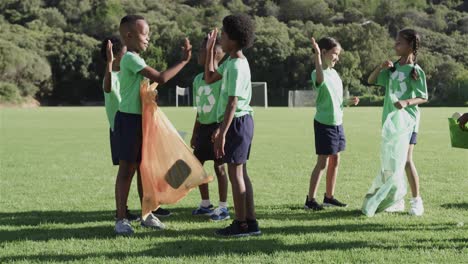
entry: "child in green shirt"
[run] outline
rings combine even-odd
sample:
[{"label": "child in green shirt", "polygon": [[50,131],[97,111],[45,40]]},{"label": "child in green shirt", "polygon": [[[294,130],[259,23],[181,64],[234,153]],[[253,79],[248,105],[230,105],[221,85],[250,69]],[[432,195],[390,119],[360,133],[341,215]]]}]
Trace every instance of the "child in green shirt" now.
[{"label": "child in green shirt", "polygon": [[[149,25],[142,16],[134,15],[128,15],[121,19],[119,31],[121,38],[127,47],[127,51],[121,59],[120,68],[120,84],[121,102],[119,106],[119,110],[116,114],[114,127],[119,147],[119,169],[116,182],[116,193],[117,219],[115,227],[116,234],[121,234],[128,235],[133,233],[133,229],[126,218],[125,208],[132,178],[138,168],[141,161],[142,127],[140,89],[140,83],[145,77],[160,84],[164,84],[178,73],[189,61],[191,57],[191,46],[189,40],[185,39],[183,50],[184,52],[182,61],[171,67],[164,72],[160,72],[147,65],[144,60],[140,57],[140,53],[147,49],[149,42]],[[153,213],[141,221],[141,226],[157,229],[164,229],[165,227]],[[138,172],[137,177],[141,178]]]},{"label": "child in green shirt", "polygon": [[[213,144],[211,138],[214,131],[220,127],[217,121],[217,107],[219,100],[219,96],[221,88],[221,80],[208,85],[204,79],[204,71],[196,76],[193,82],[193,99],[194,105],[197,109],[197,114],[193,130],[191,142],[191,146],[194,150],[194,154],[202,164],[209,160],[214,160],[214,169],[218,180],[219,200],[219,206],[214,210],[209,198],[209,193],[208,184],[201,184],[199,188],[202,200],[199,207],[191,212],[194,215],[209,215],[212,221],[226,220],[231,218],[227,206],[227,197],[228,181],[223,160],[215,158]],[[215,68],[218,68],[218,64],[223,58],[225,54],[218,40],[217,39],[214,55],[214,60]],[[204,66],[206,59],[206,44],[208,39],[204,38],[198,56],[198,64]]]},{"label": "child in green shirt", "polygon": [[[312,172],[310,181],[309,192],[306,198],[304,208],[317,211],[323,209],[323,206],[329,206],[346,207],[347,205],[334,198],[334,194],[340,159],[340,152],[344,151],[346,143],[343,127],[343,107],[345,104],[352,105],[357,105],[359,102],[359,98],[355,97],[345,102],[343,100],[343,87],[341,79],[335,69],[333,68],[339,60],[339,56],[342,49],[338,41],[329,37],[321,38],[318,43],[312,38],[312,43],[315,54],[315,69],[311,75],[313,85],[317,92],[316,105],[316,114],[314,120],[314,125],[315,145],[317,157],[317,162]],[[319,182],[322,174],[327,169],[326,193],[325,193],[322,207],[316,200],[316,195]]]},{"label": "child in green shirt", "polygon": [[[114,119],[121,100],[120,93],[120,84],[119,80],[120,70],[120,62],[122,57],[126,51],[126,46],[122,44],[119,37],[115,36],[111,36],[104,39],[101,45],[101,55],[106,62],[105,72],[103,82],[103,89],[106,113],[110,128],[109,130],[110,140],[111,154],[113,165],[119,165],[117,140],[114,131]],[[140,217],[131,213],[127,208],[126,211],[127,218],[130,221],[139,221]]]},{"label": "child in green shirt", "polygon": [[[374,84],[385,87],[385,95],[382,119],[382,124],[384,123],[389,113],[403,109],[415,120],[416,124],[409,142],[408,154],[405,169],[411,189],[413,198],[410,201],[411,207],[409,211],[411,215],[421,216],[424,211],[423,203],[419,191],[419,177],[412,157],[414,148],[417,142],[417,134],[419,130],[420,116],[418,105],[427,102],[428,98],[426,79],[425,73],[416,62],[417,57],[420,45],[420,36],[415,30],[409,29],[404,29],[398,33],[395,43],[395,48],[396,54],[401,57],[397,62],[393,63],[389,60],[384,62],[372,72],[368,80],[368,84]],[[397,212],[404,211],[404,199],[385,211],[392,212]],[[397,98],[396,102],[391,98]]]},{"label": "child in green shirt", "polygon": [[217,29],[213,30],[209,35],[207,46],[207,58],[205,66],[205,81],[209,84],[222,80],[221,91],[217,108],[217,121],[220,125],[213,134],[215,157],[222,158],[224,162],[228,163],[228,172],[232,187],[235,213],[236,218],[229,227],[215,231],[217,235],[234,237],[256,235],[261,235],[256,218],[254,206],[253,189],[247,170],[247,161],[249,157],[254,127],[252,115],[254,110],[249,106],[252,93],[250,68],[247,60],[242,51],[253,44],[254,36],[254,24],[247,15],[240,14],[238,15],[229,15],[223,19],[223,28],[221,38],[222,49],[229,54],[229,58],[216,70],[214,66],[214,50],[217,37]]}]

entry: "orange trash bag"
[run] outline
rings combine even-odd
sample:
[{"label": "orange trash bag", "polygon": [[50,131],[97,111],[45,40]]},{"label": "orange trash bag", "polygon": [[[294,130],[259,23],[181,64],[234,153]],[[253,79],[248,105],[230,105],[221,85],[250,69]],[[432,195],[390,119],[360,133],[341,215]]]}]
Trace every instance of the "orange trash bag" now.
[{"label": "orange trash bag", "polygon": [[143,189],[142,212],[143,219],[162,204],[172,204],[177,202],[187,195],[192,189],[202,184],[210,182],[213,178],[207,174],[203,167],[196,157],[192,154],[191,150],[180,136],[178,132],[157,105],[155,101],[157,82],[150,85],[148,80],[141,81],[140,91],[140,95],[142,103],[142,133],[143,137],[142,146],[142,158],[140,166],[141,177]]}]

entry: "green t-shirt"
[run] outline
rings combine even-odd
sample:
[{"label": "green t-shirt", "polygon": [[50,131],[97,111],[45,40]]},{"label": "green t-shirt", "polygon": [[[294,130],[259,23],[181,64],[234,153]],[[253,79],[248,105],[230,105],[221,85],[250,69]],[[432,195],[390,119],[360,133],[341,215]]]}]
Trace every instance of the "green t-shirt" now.
[{"label": "green t-shirt", "polygon": [[253,110],[250,105],[251,98],[252,94],[251,77],[250,69],[248,61],[246,58],[235,58],[233,59],[229,57],[223,64],[218,67],[217,72],[223,76],[221,83],[221,90],[217,110],[217,119],[218,123],[223,121],[225,112],[229,97],[234,96],[238,98],[237,107],[235,113],[235,117],[240,117],[248,114],[253,115]]},{"label": "green t-shirt", "polygon": [[343,89],[342,80],[334,68],[323,69],[324,81],[318,86],[316,86],[316,70],[312,71],[311,77],[312,83],[317,92],[316,101],[316,111],[315,120],[322,124],[329,125],[337,126],[342,124],[343,120]]},{"label": "green t-shirt", "polygon": [[194,78],[193,85],[193,99],[194,105],[197,109],[198,117],[198,121],[202,124],[210,124],[217,123],[217,106],[218,104],[221,86],[221,80],[211,84],[207,84],[204,80],[204,73],[200,73]]},{"label": "green t-shirt", "polygon": [[[381,71],[378,76],[376,84],[385,87],[386,92],[385,93],[384,104],[382,118],[382,124],[386,121],[387,115],[398,109],[394,106],[395,100],[403,100],[415,98],[422,98],[427,99],[428,97],[426,78],[425,74],[419,65],[405,64],[407,65],[400,65],[397,63],[395,64],[396,70],[393,72],[387,69]],[[414,130],[417,133],[419,129],[420,117],[419,109],[417,105],[412,105],[404,108],[415,120],[416,124]],[[419,80],[414,80],[411,76],[411,72],[414,67],[419,75]]]},{"label": "green t-shirt", "polygon": [[114,121],[115,115],[119,108],[119,105],[121,101],[120,91],[119,72],[114,72],[114,70],[111,74],[111,91],[108,93],[104,91],[105,107],[108,120],[110,127],[113,132],[114,129]]},{"label": "green t-shirt", "polygon": [[139,72],[147,66],[144,60],[138,55],[132,52],[126,52],[122,58],[120,64],[120,82],[121,102],[119,107],[119,111],[127,113],[137,114],[141,114],[140,82],[145,78]]}]

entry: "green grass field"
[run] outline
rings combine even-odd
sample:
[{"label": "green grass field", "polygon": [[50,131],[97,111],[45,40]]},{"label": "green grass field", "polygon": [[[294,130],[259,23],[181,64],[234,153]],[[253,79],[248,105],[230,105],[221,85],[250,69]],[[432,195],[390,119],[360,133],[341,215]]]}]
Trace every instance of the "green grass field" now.
[{"label": "green grass field", "polygon": [[[316,161],[313,136],[313,116],[315,110],[311,108],[295,109],[282,108],[256,109],[255,120],[255,134],[249,169],[254,187],[257,212],[263,236],[235,239],[222,239],[213,235],[214,230],[229,223],[213,223],[204,218],[191,216],[191,211],[199,204],[199,195],[196,189],[177,205],[165,206],[174,212],[173,216],[163,220],[169,228],[164,231],[151,231],[134,224],[136,233],[132,238],[116,237],[113,230],[114,196],[114,182],[117,168],[111,165],[108,137],[108,127],[103,108],[69,108],[1,109],[0,176],[0,263],[62,262],[115,263],[165,263],[169,262],[194,263],[298,263],[307,262],[340,263],[359,262],[386,263],[390,262],[407,263],[468,263],[468,253],[468,150],[450,148],[447,119],[453,112],[467,110],[451,108],[423,108],[421,130],[414,158],[421,177],[421,189],[426,211],[424,217],[416,218],[405,214],[380,214],[372,218],[365,217],[359,212],[363,197],[379,169],[379,133],[381,108],[351,108],[345,110],[345,129],[348,142],[347,149],[343,154],[337,186],[336,196],[349,204],[347,209],[329,209],[319,212],[309,212],[302,209],[308,187],[309,175]],[[190,132],[195,114],[192,108],[179,109],[167,108],[165,112],[179,130]],[[129,200],[129,208],[135,211],[140,210],[134,181]],[[217,202],[216,183],[210,185],[212,201]],[[324,193],[324,178],[318,193]],[[230,190],[228,202],[232,205]],[[210,162],[206,169],[212,171]]]}]

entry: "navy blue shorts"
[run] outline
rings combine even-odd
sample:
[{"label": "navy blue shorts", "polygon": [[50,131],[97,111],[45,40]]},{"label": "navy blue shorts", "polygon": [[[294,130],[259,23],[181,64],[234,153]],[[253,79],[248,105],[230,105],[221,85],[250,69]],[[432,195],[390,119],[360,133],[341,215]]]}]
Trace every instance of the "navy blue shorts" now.
[{"label": "navy blue shorts", "polygon": [[200,124],[197,133],[197,138],[195,139],[194,154],[201,163],[210,160],[215,160],[214,150],[214,146],[212,140],[212,136],[216,129],[219,128],[220,124],[215,123],[213,124]]},{"label": "navy blue shorts", "polygon": [[327,125],[320,123],[314,119],[315,144],[316,152],[317,155],[333,155],[345,150],[346,145],[346,141],[344,133],[343,125],[335,126],[331,125]]},{"label": "navy blue shorts", "polygon": [[417,143],[417,133],[415,132],[413,132],[410,139],[410,143],[408,144],[412,145],[416,145]]},{"label": "navy blue shorts", "polygon": [[142,133],[142,116],[139,114],[135,114],[125,113],[118,111],[116,114],[114,124],[114,132],[117,142],[118,149],[117,151],[118,155],[118,159],[132,163],[137,163],[141,162]]},{"label": "navy blue shorts", "polygon": [[119,165],[118,145],[117,139],[114,132],[113,133],[112,129],[109,129],[110,144],[111,152],[111,156],[113,165]]},{"label": "navy blue shorts", "polygon": [[248,114],[243,116],[239,117],[233,119],[231,124],[226,135],[224,151],[225,153],[223,160],[226,163],[240,164],[244,164],[249,159],[252,140],[253,139],[254,125],[253,119],[251,115]]}]

